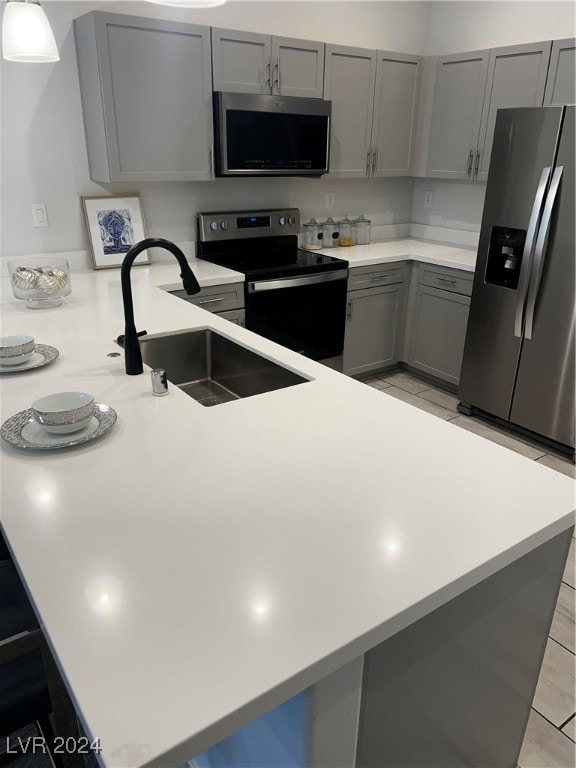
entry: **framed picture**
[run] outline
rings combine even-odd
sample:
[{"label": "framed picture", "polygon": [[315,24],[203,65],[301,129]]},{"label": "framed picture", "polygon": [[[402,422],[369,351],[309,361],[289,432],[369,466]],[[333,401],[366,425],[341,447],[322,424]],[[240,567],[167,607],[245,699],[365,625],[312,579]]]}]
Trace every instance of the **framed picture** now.
[{"label": "framed picture", "polygon": [[[94,269],[119,267],[131,246],[145,238],[144,218],[140,196],[136,194],[118,197],[106,196],[94,196],[82,198]],[[149,251],[145,251],[136,258],[134,264],[150,264]]]}]

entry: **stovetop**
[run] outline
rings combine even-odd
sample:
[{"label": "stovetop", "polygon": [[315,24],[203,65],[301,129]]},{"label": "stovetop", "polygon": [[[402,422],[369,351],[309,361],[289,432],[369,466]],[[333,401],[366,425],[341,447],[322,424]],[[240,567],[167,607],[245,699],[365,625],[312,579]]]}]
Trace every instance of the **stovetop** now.
[{"label": "stovetop", "polygon": [[219,254],[206,254],[198,257],[216,264],[245,274],[247,279],[256,277],[261,278],[268,276],[276,277],[312,273],[327,270],[347,269],[348,265],[347,261],[316,252],[298,249],[290,254],[285,254],[281,257],[273,254],[256,254],[252,253],[223,255]]},{"label": "stovetop", "polygon": [[275,209],[262,211],[222,212],[197,214],[197,257],[245,274],[247,279],[301,275],[327,270],[344,270],[348,268],[348,261],[314,251],[298,248],[299,209]]}]

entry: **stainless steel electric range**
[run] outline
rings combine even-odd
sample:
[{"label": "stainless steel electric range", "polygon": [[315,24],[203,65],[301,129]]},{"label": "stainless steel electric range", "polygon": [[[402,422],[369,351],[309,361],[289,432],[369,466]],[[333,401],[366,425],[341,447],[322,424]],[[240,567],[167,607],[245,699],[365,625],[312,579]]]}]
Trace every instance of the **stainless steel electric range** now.
[{"label": "stainless steel electric range", "polygon": [[198,213],[197,218],[197,257],[243,273],[245,277],[245,322],[248,329],[302,354],[341,370],[345,323],[348,261],[297,247],[300,224],[299,209],[285,209]]}]

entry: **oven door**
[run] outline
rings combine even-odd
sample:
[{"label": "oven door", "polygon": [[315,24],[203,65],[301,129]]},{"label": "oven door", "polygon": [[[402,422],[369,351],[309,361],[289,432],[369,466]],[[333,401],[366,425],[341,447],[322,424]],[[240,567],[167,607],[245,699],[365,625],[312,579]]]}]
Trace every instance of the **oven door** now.
[{"label": "oven door", "polygon": [[291,277],[265,280],[248,280],[246,288],[246,328],[315,360],[322,360],[342,355],[344,339],[347,285],[347,270],[337,270]]}]

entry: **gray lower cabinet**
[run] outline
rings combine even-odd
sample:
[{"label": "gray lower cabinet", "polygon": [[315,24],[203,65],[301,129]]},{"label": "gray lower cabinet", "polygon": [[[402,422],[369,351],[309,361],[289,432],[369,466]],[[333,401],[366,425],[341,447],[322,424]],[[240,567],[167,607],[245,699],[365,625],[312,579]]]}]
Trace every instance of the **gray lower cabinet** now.
[{"label": "gray lower cabinet", "polygon": [[416,264],[413,272],[408,306],[403,359],[407,365],[431,376],[457,386],[459,382],[468,319],[473,273],[420,264]]},{"label": "gray lower cabinet", "polygon": [[91,180],[102,182],[170,181],[206,180],[211,178],[212,116],[212,83],[209,27],[95,11],[74,20],[78,66]]},{"label": "gray lower cabinet", "polygon": [[383,267],[363,267],[350,270],[348,288],[357,288],[348,292],[347,314],[343,358],[343,372],[348,375],[361,375],[392,366],[398,362],[400,357],[405,305],[405,278],[406,268],[404,263]]},{"label": "gray lower cabinet", "polygon": [[233,283],[204,287],[197,294],[190,296],[182,289],[168,291],[173,295],[186,301],[216,314],[221,317],[241,326],[245,327],[244,290],[244,282]]}]

